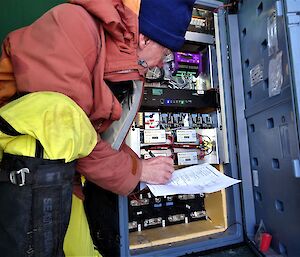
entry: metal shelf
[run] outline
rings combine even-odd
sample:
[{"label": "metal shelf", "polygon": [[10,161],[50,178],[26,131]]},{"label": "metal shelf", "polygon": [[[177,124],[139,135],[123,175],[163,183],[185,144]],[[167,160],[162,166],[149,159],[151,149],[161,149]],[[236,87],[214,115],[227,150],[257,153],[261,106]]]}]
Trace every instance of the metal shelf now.
[{"label": "metal shelf", "polygon": [[185,35],[185,39],[189,41],[197,42],[207,44],[213,44],[215,43],[215,39],[213,35],[202,33],[187,31]]}]

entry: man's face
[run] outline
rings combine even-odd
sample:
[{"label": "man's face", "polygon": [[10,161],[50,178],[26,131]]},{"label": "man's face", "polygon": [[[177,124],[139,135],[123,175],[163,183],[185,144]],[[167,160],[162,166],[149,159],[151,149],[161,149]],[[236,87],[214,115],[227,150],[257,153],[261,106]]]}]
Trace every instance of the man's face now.
[{"label": "man's face", "polygon": [[147,39],[144,36],[139,43],[140,47],[138,48],[138,52],[137,52],[139,60],[143,60],[148,64],[147,68],[151,68],[156,66],[161,67],[163,66],[163,61],[166,56],[172,52],[169,49],[162,46],[154,41]]}]

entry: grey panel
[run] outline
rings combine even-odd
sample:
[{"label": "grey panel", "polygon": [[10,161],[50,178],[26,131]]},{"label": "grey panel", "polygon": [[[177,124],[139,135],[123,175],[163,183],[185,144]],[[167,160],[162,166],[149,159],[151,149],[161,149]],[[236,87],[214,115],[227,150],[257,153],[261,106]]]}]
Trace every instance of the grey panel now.
[{"label": "grey panel", "polygon": [[[270,80],[268,71],[270,60],[274,58],[274,56],[269,56],[268,51],[268,36],[267,32],[268,24],[268,18],[271,16],[272,12],[276,12],[275,5],[276,7],[276,1],[268,0],[264,1],[258,0],[242,1],[239,11],[239,21],[240,33],[242,60],[244,79],[245,102],[247,108],[254,106],[259,102],[263,102],[267,100],[277,102],[282,96],[282,94],[269,98],[269,87]],[[283,81],[282,90],[284,91],[290,84],[289,74],[287,49],[285,32],[284,31],[284,18],[281,16],[277,16],[277,21],[278,45],[279,51],[283,51],[283,66],[282,70],[283,76]],[[258,83],[251,86],[250,79],[250,71],[256,67],[260,64],[262,71],[262,80]],[[288,92],[290,95],[290,91],[288,88]]]},{"label": "grey panel", "polygon": [[274,237],[273,244],[274,248],[280,252],[279,247],[279,243],[286,246],[289,256],[300,256],[300,248],[295,238],[299,234],[300,226],[299,214],[300,212],[300,192],[299,188],[300,184],[300,180],[295,178],[291,160],[297,153],[297,143],[294,139],[295,135],[295,130],[292,119],[294,118],[291,112],[291,103],[287,102],[272,109],[253,116],[248,119],[249,131],[250,151],[252,170],[256,170],[256,186],[254,186],[255,203],[257,220],[263,220],[267,228]]},{"label": "grey panel", "polygon": [[[269,232],[273,235],[272,246],[276,251],[284,256],[296,257],[300,256],[300,246],[297,239],[300,231],[300,221],[299,217],[300,209],[300,179],[295,176],[293,165],[293,159],[299,159],[299,143],[297,133],[296,117],[293,100],[291,74],[289,61],[288,48],[284,16],[276,16],[278,46],[277,53],[282,51],[282,70],[283,82],[281,90],[278,95],[270,97],[268,89],[270,79],[268,73],[270,62],[276,53],[270,56],[268,50],[267,19],[275,11],[276,1],[268,0],[261,1],[245,0],[240,4],[239,15],[239,21],[242,65],[246,107],[245,114],[247,122],[250,156],[253,179],[256,217],[257,221],[263,220]],[[263,67],[263,79],[254,85],[250,80],[250,70],[260,63]]]},{"label": "grey panel", "polygon": [[299,12],[300,8],[300,0],[287,0],[286,3],[287,12]]}]

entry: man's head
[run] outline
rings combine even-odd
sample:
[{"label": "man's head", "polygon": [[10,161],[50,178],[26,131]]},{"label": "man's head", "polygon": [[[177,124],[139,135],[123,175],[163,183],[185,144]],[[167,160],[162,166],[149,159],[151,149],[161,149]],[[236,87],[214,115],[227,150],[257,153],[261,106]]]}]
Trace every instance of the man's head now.
[{"label": "man's head", "polygon": [[148,67],[151,67],[162,64],[162,60],[169,50],[177,51],[181,48],[185,41],[184,36],[191,19],[192,10],[195,0],[174,0],[170,1],[162,0],[141,0],[141,3],[139,17],[139,33],[140,31],[139,41],[138,56],[140,60],[143,60],[147,63]]}]

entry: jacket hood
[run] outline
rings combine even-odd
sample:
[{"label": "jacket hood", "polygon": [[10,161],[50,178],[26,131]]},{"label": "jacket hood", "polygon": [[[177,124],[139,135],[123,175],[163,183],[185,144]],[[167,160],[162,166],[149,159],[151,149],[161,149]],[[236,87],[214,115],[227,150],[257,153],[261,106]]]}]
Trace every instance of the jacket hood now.
[{"label": "jacket hood", "polygon": [[[121,106],[106,84],[104,80],[120,81],[141,79],[136,52],[138,41],[138,16],[140,0],[81,0],[76,0],[71,3],[59,5],[50,10],[29,26],[17,30],[10,33],[4,42],[2,56],[0,66],[6,67],[0,73],[6,75],[0,80],[4,79],[0,85],[8,89],[8,85],[17,86],[17,92],[53,91],[62,93],[70,97],[83,109],[99,132],[109,125],[108,120],[118,120],[121,115]],[[13,76],[7,78],[8,70]],[[13,69],[8,69],[11,65]]]},{"label": "jacket hood", "polygon": [[110,1],[104,0],[71,0],[70,3],[80,5],[100,22],[99,32],[106,35],[100,38],[106,39],[100,44],[105,45],[106,53],[104,75],[106,79],[113,81],[140,79],[141,69],[137,62],[138,59],[137,54],[138,38],[139,34],[138,27],[138,17],[140,6],[140,0],[114,0]]}]

